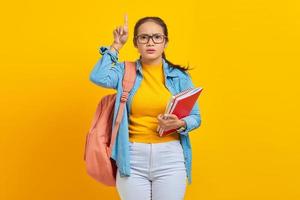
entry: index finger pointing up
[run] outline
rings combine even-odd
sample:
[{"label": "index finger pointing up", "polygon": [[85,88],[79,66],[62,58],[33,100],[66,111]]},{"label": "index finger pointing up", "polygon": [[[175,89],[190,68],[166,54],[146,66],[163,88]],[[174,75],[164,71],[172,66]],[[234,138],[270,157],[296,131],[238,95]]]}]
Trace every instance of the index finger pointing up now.
[{"label": "index finger pointing up", "polygon": [[124,16],[124,25],[127,26],[128,26],[128,17],[126,13]]}]

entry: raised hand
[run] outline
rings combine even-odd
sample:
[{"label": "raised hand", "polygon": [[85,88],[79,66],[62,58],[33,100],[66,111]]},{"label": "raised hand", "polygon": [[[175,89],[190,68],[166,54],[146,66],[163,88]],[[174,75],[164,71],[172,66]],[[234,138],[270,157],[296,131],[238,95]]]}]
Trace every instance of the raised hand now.
[{"label": "raised hand", "polygon": [[122,47],[126,42],[128,38],[128,17],[126,13],[124,16],[124,22],[123,26],[117,26],[116,29],[115,28],[113,32],[114,38],[114,43],[113,41],[114,47],[115,45],[118,49]]}]

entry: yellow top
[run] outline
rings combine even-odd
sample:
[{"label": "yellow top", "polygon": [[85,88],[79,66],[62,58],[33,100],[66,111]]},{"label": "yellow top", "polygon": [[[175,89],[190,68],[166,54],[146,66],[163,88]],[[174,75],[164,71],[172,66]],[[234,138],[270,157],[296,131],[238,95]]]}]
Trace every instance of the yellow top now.
[{"label": "yellow top", "polygon": [[179,140],[179,133],[174,133],[167,136],[160,137],[157,131],[158,121],[157,116],[164,113],[168,102],[172,95],[169,91],[165,86],[164,81],[164,76],[163,67],[162,63],[158,65],[150,65],[142,64],[143,79],[140,86],[133,97],[132,101],[130,114],[129,119],[129,142],[157,143],[169,141],[174,140]]}]

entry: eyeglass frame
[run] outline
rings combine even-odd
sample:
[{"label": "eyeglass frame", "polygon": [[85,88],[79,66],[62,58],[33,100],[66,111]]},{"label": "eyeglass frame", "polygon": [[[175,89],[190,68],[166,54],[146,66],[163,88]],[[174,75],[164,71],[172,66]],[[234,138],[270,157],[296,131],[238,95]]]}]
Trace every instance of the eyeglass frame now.
[{"label": "eyeglass frame", "polygon": [[[156,33],[151,35],[147,34],[142,34],[135,36],[135,38],[138,42],[138,37],[142,35],[147,35],[148,37],[148,39],[146,43],[139,43],[142,44],[147,44],[150,40],[150,39],[154,42],[152,43],[159,44],[160,44],[164,42],[168,37],[163,34]],[[154,36],[157,35],[163,36],[163,41],[160,43],[156,43],[153,38],[153,36]]]}]

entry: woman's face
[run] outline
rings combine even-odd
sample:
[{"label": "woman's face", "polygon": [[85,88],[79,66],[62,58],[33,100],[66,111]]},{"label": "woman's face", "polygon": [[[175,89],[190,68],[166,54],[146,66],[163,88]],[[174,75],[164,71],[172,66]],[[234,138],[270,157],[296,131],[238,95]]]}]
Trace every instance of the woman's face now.
[{"label": "woman's face", "polygon": [[[146,22],[141,25],[140,26],[137,31],[137,36],[141,36],[138,38],[140,39],[136,38],[136,46],[144,61],[151,61],[149,62],[156,60],[161,59],[162,55],[163,52],[167,45],[166,39],[164,38],[163,37],[164,33],[163,32],[163,28],[159,25],[153,22],[149,21],[150,22]],[[151,39],[150,37],[148,43],[147,41],[147,35],[154,35]],[[150,51],[150,49],[152,50],[154,51]]]}]

